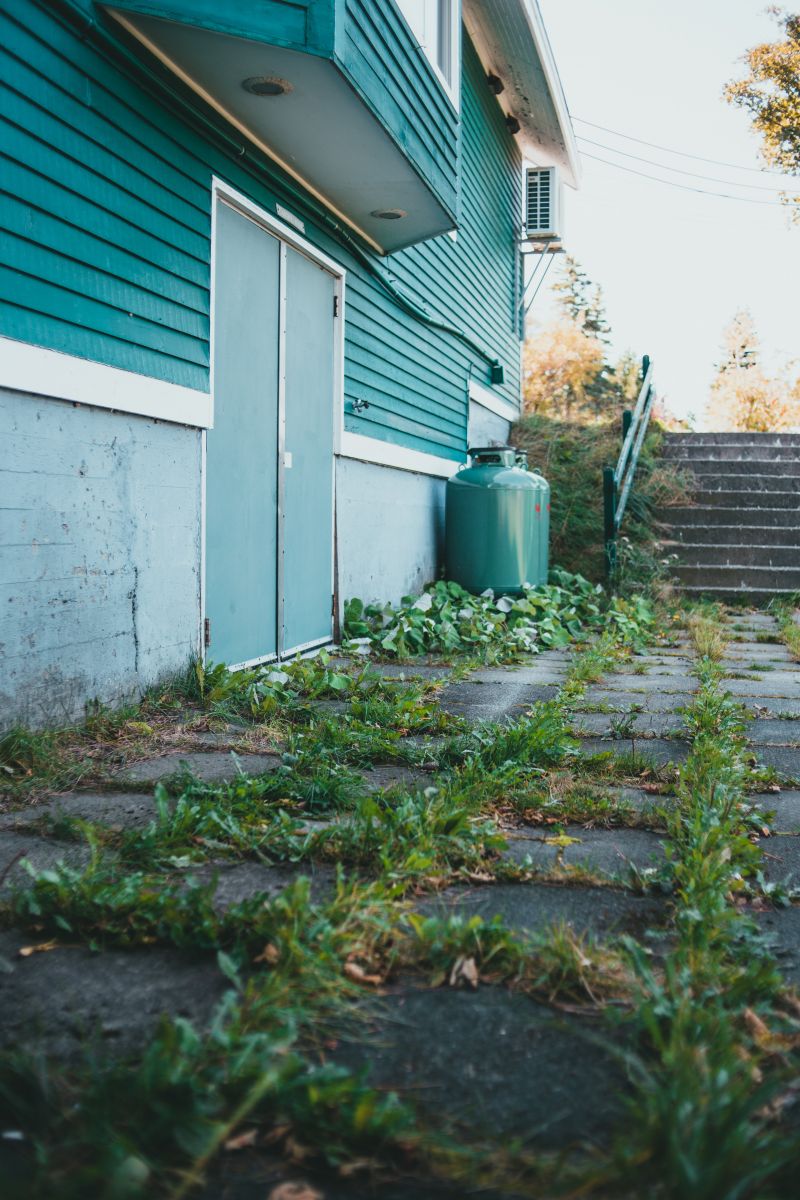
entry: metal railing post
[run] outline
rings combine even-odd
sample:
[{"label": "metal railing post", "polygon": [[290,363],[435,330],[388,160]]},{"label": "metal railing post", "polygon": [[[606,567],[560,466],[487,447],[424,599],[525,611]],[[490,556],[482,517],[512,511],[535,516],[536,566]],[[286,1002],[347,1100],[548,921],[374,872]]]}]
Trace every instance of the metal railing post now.
[{"label": "metal railing post", "polygon": [[603,471],[604,521],[604,540],[606,564],[606,572],[609,577],[613,574],[616,564],[616,514],[617,482],[614,468],[606,466]]}]

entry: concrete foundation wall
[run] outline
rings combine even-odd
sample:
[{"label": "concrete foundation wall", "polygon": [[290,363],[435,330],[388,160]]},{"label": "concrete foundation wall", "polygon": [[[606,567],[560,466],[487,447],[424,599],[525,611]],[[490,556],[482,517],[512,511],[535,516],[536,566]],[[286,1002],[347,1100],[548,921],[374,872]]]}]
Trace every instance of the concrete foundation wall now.
[{"label": "concrete foundation wall", "polygon": [[200,621],[201,433],[196,429],[0,390],[0,662],[0,729],[18,721],[30,725],[59,724],[82,717],[87,700],[112,704],[139,692],[160,677],[185,666],[198,651]]},{"label": "concrete foundation wall", "polygon": [[425,583],[437,577],[443,556],[445,480],[345,458],[337,459],[337,547],[340,602],[356,596],[365,601],[398,601],[404,595],[418,592]]}]

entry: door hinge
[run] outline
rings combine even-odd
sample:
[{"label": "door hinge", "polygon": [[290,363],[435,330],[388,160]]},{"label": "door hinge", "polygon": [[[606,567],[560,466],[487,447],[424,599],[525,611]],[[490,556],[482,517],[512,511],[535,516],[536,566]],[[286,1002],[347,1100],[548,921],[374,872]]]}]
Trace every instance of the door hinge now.
[{"label": "door hinge", "polygon": [[335,295],[333,298],[333,314],[334,318],[337,318],[339,314],[339,297]]},{"label": "door hinge", "polygon": [[205,617],[203,622],[204,646],[208,648],[211,642],[211,622],[209,617]]}]

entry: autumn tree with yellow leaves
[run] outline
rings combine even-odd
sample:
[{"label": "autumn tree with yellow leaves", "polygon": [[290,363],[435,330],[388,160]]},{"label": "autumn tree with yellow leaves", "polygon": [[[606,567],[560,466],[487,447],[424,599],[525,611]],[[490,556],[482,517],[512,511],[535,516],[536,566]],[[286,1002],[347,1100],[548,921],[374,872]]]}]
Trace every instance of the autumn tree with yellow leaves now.
[{"label": "autumn tree with yellow leaves", "polygon": [[752,317],[746,310],[739,310],[725,330],[723,337],[723,356],[717,368],[705,421],[711,429],[721,431],[768,432],[800,428],[800,379],[793,386],[785,377],[768,375],[762,366],[760,343]]},{"label": "autumn tree with yellow leaves", "polygon": [[[800,193],[800,14],[789,14],[777,7],[772,7],[770,11],[777,21],[783,36],[777,41],[756,46],[749,50],[744,57],[748,72],[745,78],[728,83],[724,93],[727,100],[750,114],[753,128],[761,137],[763,155],[769,165],[783,173],[799,177],[796,192]],[[791,188],[782,198],[793,207],[793,218],[800,221],[800,194],[791,194]]]}]

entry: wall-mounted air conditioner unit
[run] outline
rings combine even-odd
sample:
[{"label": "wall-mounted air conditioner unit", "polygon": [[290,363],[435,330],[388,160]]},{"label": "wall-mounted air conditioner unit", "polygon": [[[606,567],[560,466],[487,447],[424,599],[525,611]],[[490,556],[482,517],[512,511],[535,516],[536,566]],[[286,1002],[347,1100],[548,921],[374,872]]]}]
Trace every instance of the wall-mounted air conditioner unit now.
[{"label": "wall-mounted air conditioner unit", "polygon": [[540,168],[527,168],[525,174],[525,196],[524,237],[531,240],[553,239],[561,241],[563,234],[563,187],[556,166]]}]

